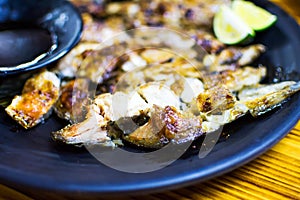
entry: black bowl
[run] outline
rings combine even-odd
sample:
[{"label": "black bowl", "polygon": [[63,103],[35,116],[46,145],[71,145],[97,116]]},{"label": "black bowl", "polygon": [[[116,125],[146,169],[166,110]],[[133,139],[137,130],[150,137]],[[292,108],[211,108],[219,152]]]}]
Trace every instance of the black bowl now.
[{"label": "black bowl", "polygon": [[[51,44],[46,52],[44,52],[42,58],[35,62],[28,62],[20,64],[5,66],[0,66],[0,76],[5,76],[23,73],[44,67],[64,56],[67,53],[79,42],[81,35],[83,23],[79,12],[71,3],[66,0],[5,0],[0,2],[0,33],[8,27],[9,30],[18,30],[18,27],[22,27],[22,29],[29,30],[24,34],[31,36],[36,33],[29,31],[35,29],[42,30],[48,33],[51,40]],[[39,48],[40,43],[47,42],[43,37],[33,43],[32,47],[25,42],[24,49],[19,47],[21,55],[26,57],[27,54],[32,56],[35,50]],[[5,49],[9,52],[10,50],[12,54],[17,53],[9,49]],[[9,56],[13,57],[13,55],[6,53]],[[5,38],[7,34],[6,34],[1,38]],[[34,36],[32,40],[36,40]],[[4,46],[1,50],[5,50]],[[3,40],[2,43],[7,42]]]}]

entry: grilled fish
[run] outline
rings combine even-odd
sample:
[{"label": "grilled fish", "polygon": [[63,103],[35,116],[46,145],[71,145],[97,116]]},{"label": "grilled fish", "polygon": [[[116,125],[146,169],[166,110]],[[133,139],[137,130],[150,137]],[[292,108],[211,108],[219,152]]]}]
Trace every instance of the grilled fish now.
[{"label": "grilled fish", "polygon": [[232,92],[241,90],[243,88],[249,86],[254,86],[258,84],[265,78],[267,72],[266,67],[262,66],[261,66],[257,68],[247,66],[247,67],[240,68],[233,70],[226,70],[218,72],[206,73],[202,74],[201,79],[202,80],[204,84],[206,89],[212,88],[218,85],[224,86]]},{"label": "grilled fish", "polygon": [[94,101],[88,108],[88,112],[84,121],[74,124],[68,126],[63,129],[52,134],[52,138],[55,140],[61,141],[68,144],[90,144],[101,143],[109,145],[113,145],[110,138],[108,137],[107,132],[106,125],[111,119],[112,114],[112,110],[111,106],[112,104],[112,95],[108,93],[98,96]]},{"label": "grilled fish", "polygon": [[26,129],[32,128],[44,120],[49,115],[52,108],[59,96],[60,83],[60,79],[53,73],[48,71],[44,71],[27,80],[25,84],[21,95],[15,96],[11,103],[5,110],[12,118]]},{"label": "grilled fish", "polygon": [[[202,3],[196,0],[144,0],[120,2],[94,2],[89,5],[79,0],[71,0],[82,7],[82,14],[85,26],[81,43],[58,64],[58,69],[63,77],[88,79],[92,82],[99,84],[100,94],[96,96],[94,100],[88,101],[85,95],[71,95],[72,81],[66,85],[62,87],[61,97],[55,107],[58,114],[75,123],[51,134],[53,139],[62,142],[75,145],[86,144],[100,144],[110,146],[115,146],[114,139],[125,141],[141,147],[158,149],[169,143],[174,143],[178,144],[193,140],[204,134],[208,134],[233,121],[249,113],[254,117],[258,116],[275,108],[300,89],[299,83],[289,81],[276,84],[262,85],[260,83],[266,75],[266,66],[255,67],[248,66],[265,51],[266,47],[260,44],[243,47],[226,46],[215,38],[211,32],[212,20],[220,5],[231,4],[231,0],[208,0]],[[132,28],[140,28],[145,26],[166,27],[178,30],[184,30],[193,40],[185,40],[167,32],[148,33],[140,29],[122,34],[118,38],[113,35]],[[87,113],[83,120],[73,120],[71,110],[78,111],[70,98],[71,96],[83,103]],[[160,39],[159,48],[147,48]],[[200,57],[195,50],[198,46],[203,51]],[[85,94],[85,87],[78,87],[80,93]],[[166,52],[161,46],[168,47]]]},{"label": "grilled fish", "polygon": [[[208,110],[203,110],[203,105],[210,105],[211,102],[209,102],[211,97],[206,99],[197,97],[198,109],[199,109],[204,120],[203,125],[203,132],[211,132],[216,130],[222,126],[235,120],[249,113],[254,117],[264,114],[269,111],[270,111],[279,106],[289,97],[295,93],[300,91],[300,83],[292,81],[281,82],[281,83],[266,85],[258,85],[245,88],[238,93],[238,100],[230,98],[230,101],[225,100],[229,98],[226,96],[222,102],[216,105],[224,104],[227,106],[221,106],[221,108],[229,108],[220,112],[219,106],[218,108],[210,106]],[[220,96],[219,92],[216,96]],[[203,94],[200,94],[201,97]],[[225,94],[223,91],[223,95]]]},{"label": "grilled fish", "polygon": [[90,94],[89,93],[89,80],[80,78],[77,78],[77,79],[69,81],[63,85],[61,86],[59,99],[57,101],[54,106],[54,110],[57,115],[61,118],[73,123],[82,121],[85,117],[87,113],[87,107],[89,103]]},{"label": "grilled fish", "polygon": [[218,54],[211,54],[207,55],[204,59],[204,65],[211,71],[223,71],[227,69],[229,69],[233,70],[239,67],[249,65],[263,53],[265,52],[266,48],[265,46],[260,44],[255,44],[257,45],[252,45],[245,47],[230,47],[226,48],[223,50]]},{"label": "grilled fish", "polygon": [[70,0],[70,2],[74,4],[82,13],[90,13],[97,16],[103,16],[105,3],[105,0]]},{"label": "grilled fish", "polygon": [[[224,125],[233,121],[250,112],[254,117],[268,111],[277,106],[285,99],[299,90],[299,85],[294,82],[286,82],[270,85],[259,85],[259,83],[265,75],[266,71],[263,67],[255,69],[249,67],[241,68],[235,71],[226,71],[218,77],[220,81],[212,87],[206,88],[199,78],[190,78],[185,82],[192,85],[183,87],[182,76],[176,77],[176,73],[168,68],[163,68],[159,64],[158,66],[147,67],[139,73],[133,72],[131,77],[130,73],[124,78],[125,82],[118,87],[116,94],[103,94],[97,97],[94,101],[93,106],[98,109],[98,118],[96,127],[101,127],[101,135],[107,129],[105,138],[113,135],[141,147],[152,148],[159,148],[170,142],[176,143],[180,143],[193,140],[203,134],[212,132]],[[76,124],[57,132],[53,133],[55,139],[70,143],[75,143],[70,138],[75,135],[77,137],[75,144],[82,143],[97,143],[97,140],[88,140],[88,137],[92,137],[91,133],[82,128],[89,121],[88,117],[83,123]],[[131,119],[141,115],[146,116],[147,120],[143,124],[129,123]],[[187,98],[183,98],[186,93],[191,94]],[[127,125],[121,126],[125,119]],[[118,124],[117,128],[110,126]],[[119,133],[112,133],[115,129]],[[239,86],[237,79],[242,83]],[[83,134],[83,140],[79,135]],[[227,76],[231,77],[226,80]]]},{"label": "grilled fish", "polygon": [[181,27],[185,25],[197,27],[211,27],[214,14],[218,11],[220,5],[224,5],[225,4],[229,5],[231,1],[229,0],[208,0],[202,3],[196,0],[157,0],[151,1],[145,0],[141,0],[137,2],[128,2],[124,3],[120,2],[115,2],[107,4],[105,12],[110,16],[115,15],[120,15],[128,21],[133,21],[133,25],[136,27],[140,27],[142,25],[155,26],[159,26],[164,25],[168,27]]}]

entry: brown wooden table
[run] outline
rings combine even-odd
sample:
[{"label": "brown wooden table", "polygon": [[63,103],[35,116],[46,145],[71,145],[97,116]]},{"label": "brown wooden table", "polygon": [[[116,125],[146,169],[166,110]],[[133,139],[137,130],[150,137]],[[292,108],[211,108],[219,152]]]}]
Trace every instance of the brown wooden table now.
[{"label": "brown wooden table", "polygon": [[[180,189],[143,196],[129,196],[121,199],[141,199],[145,200],[166,199],[175,199],[179,200],[192,199],[256,199],[276,199],[280,200],[289,199],[300,199],[300,120],[296,127],[280,142],[270,150],[255,160],[244,166],[227,174],[209,181]],[[282,7],[300,22],[300,0],[271,0]],[[31,199],[30,197],[3,185],[0,185],[0,199],[24,200]],[[38,199],[67,199],[49,194],[49,196],[42,196]]]}]

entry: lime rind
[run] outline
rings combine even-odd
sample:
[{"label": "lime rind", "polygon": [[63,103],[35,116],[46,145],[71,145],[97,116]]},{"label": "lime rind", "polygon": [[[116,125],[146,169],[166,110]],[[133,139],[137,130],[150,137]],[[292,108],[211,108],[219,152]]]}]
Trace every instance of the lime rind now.
[{"label": "lime rind", "polygon": [[242,20],[237,14],[232,11],[232,9],[227,6],[221,6],[219,11],[215,16],[213,23],[213,26],[215,34],[220,41],[226,44],[232,45],[240,43],[245,43],[243,42],[248,41],[255,36],[255,31]]},{"label": "lime rind", "polygon": [[277,21],[277,17],[266,10],[262,8],[257,6],[253,3],[248,1],[239,0],[235,0],[232,4],[232,10],[246,23],[254,30],[257,31],[262,31],[272,26]]}]

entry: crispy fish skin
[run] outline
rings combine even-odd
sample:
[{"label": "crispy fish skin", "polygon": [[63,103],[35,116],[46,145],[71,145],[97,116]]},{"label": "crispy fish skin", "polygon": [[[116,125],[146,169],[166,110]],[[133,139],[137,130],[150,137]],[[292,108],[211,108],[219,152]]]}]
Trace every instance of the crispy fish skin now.
[{"label": "crispy fish skin", "polygon": [[78,7],[81,12],[86,13],[86,12],[89,13],[93,14],[97,16],[103,16],[103,13],[105,4],[105,0],[70,0],[70,2],[74,4],[77,8]]},{"label": "crispy fish skin", "polygon": [[246,88],[240,92],[238,96],[241,102],[245,104],[249,109],[252,116],[255,117],[259,116],[281,105],[282,101],[283,102],[289,97],[300,90],[300,83],[298,82],[299,83],[292,81],[285,81],[287,82],[276,83],[278,84],[265,85],[261,85],[257,87],[254,87]]},{"label": "crispy fish skin", "polygon": [[198,108],[200,112],[208,113],[217,113],[222,112],[229,109],[233,107],[236,101],[237,101],[235,96],[225,87],[221,86],[217,86],[203,92],[199,94],[197,98],[197,102]]},{"label": "crispy fish skin", "polygon": [[26,129],[32,128],[44,120],[59,96],[60,80],[54,73],[48,71],[44,71],[27,80],[25,84],[21,95],[15,97],[12,102],[5,110],[12,118]]},{"label": "crispy fish skin", "polygon": [[62,142],[68,144],[76,145],[89,144],[100,144],[98,143],[104,144],[108,146],[114,146],[114,144],[112,143],[110,138],[108,137],[106,128],[104,127],[99,126],[99,120],[102,120],[102,118],[98,119],[98,113],[97,113],[92,109],[88,112],[86,120],[80,123],[66,126],[66,127],[56,132],[53,132],[51,135],[54,140]]},{"label": "crispy fish skin", "polygon": [[[149,115],[149,121],[139,126],[135,125],[135,127],[124,130],[121,134],[112,134],[117,135],[124,140],[140,147],[158,149],[171,142],[177,144],[193,140],[203,134],[208,134],[218,129],[222,126],[250,113],[255,117],[271,110],[282,103],[288,97],[300,90],[300,85],[295,82],[291,81],[277,84],[267,85],[257,85],[247,88],[242,89],[239,93],[239,100],[225,87],[218,86],[200,93],[196,101],[196,109],[184,110],[167,105],[163,103],[159,106],[150,104],[139,106],[131,105],[130,114],[123,117],[130,117],[137,116],[138,112],[145,114],[144,110],[150,110]],[[54,139],[69,144],[95,144],[114,145],[110,139],[108,132],[110,122],[117,122],[121,118],[114,116],[113,107],[113,95],[109,93],[99,95],[94,101],[93,105],[85,121],[72,125],[52,134]],[[145,101],[150,100],[146,97]]]},{"label": "crispy fish skin", "polygon": [[156,106],[154,106],[150,116],[150,120],[145,124],[139,127],[131,133],[127,134],[123,134],[123,139],[131,143],[140,147],[146,148],[157,149],[162,147],[170,142],[178,144],[193,140],[203,134],[201,127],[202,120],[199,116],[195,116],[191,113],[182,113],[176,108],[171,106],[167,106],[163,108]]},{"label": "crispy fish skin", "polygon": [[208,54],[217,54],[221,52],[222,50],[226,48],[226,45],[224,44],[213,36],[211,33],[203,31],[197,31],[194,33],[193,34],[191,30],[191,33],[189,33],[196,41],[197,45],[198,45],[204,49]]},{"label": "crispy fish skin", "polygon": [[239,118],[249,113],[254,117],[257,117],[268,112],[281,105],[287,98],[296,93],[300,91],[300,84],[292,81],[286,81],[281,83],[266,85],[258,85],[245,88],[239,92],[238,97],[239,100],[236,100],[231,108],[223,110],[222,112],[214,113],[210,112],[200,113],[204,120],[203,124],[202,122],[203,131],[207,133],[217,130],[218,128]]},{"label": "crispy fish skin", "polygon": [[99,45],[98,43],[92,42],[80,42],[77,46],[72,49],[68,54],[59,61],[57,65],[54,69],[61,77],[66,78],[75,78],[79,67],[83,61],[81,55],[82,54],[87,51],[96,50],[98,50],[100,46]]},{"label": "crispy fish skin", "polygon": [[142,25],[157,26],[164,25],[168,27],[177,27],[180,25],[191,25],[195,27],[211,27],[214,14],[217,12],[220,6],[225,4],[230,5],[231,0],[207,0],[202,3],[196,0],[151,0],[153,1],[145,0],[141,0],[137,2],[127,2],[124,4],[119,2],[115,2],[107,4],[106,8],[106,12],[108,16],[115,15],[120,15],[127,19],[127,21],[133,21],[136,28]]},{"label": "crispy fish skin", "polygon": [[[94,18],[87,13],[83,14],[85,25],[83,39],[85,43],[92,42],[92,46],[74,53],[68,60],[68,65],[62,67],[73,66],[73,73],[90,79],[95,82],[101,82],[105,73],[120,67],[124,71],[116,75],[117,80],[127,72],[123,88],[116,88],[113,92],[121,90],[118,103],[113,104],[113,98],[117,95],[107,93],[97,96],[89,108],[86,118],[83,122],[68,126],[63,129],[52,134],[53,139],[69,144],[101,144],[113,146],[112,138],[119,138],[140,147],[159,149],[168,143],[181,143],[193,140],[203,134],[208,134],[233,121],[249,113],[256,117],[269,111],[281,104],[290,96],[300,90],[299,83],[290,81],[277,84],[265,85],[259,84],[266,75],[266,68],[262,66],[257,68],[248,66],[266,50],[265,46],[258,44],[245,47],[229,47],[221,43],[209,32],[212,24],[212,19],[220,5],[230,4],[231,0],[209,0],[202,2],[195,0],[140,0],[127,2],[110,2],[102,7],[106,11],[98,16],[106,17],[105,22]],[[209,53],[201,64],[197,62],[196,66],[171,54],[155,49],[141,49],[120,62],[113,62],[108,65],[107,60],[111,60],[111,56],[132,47],[131,43],[127,43],[127,35],[119,41],[113,41],[119,44],[125,41],[124,49],[109,47],[103,50],[107,52],[107,57],[103,59],[98,43],[111,36],[128,28],[143,27],[144,25],[153,26],[163,26],[180,30],[184,27],[198,45]],[[137,90],[136,94],[132,96],[125,114],[120,107],[116,106],[133,90]],[[121,127],[122,122],[126,123],[137,117],[145,117],[145,123],[139,124],[132,127]],[[185,82],[170,72],[170,69],[189,80],[190,87],[184,87]],[[120,132],[112,134],[111,124],[117,124]],[[129,74],[132,70],[144,66],[151,65],[140,71]],[[191,60],[195,57],[188,48],[184,48],[191,57],[183,55]],[[203,33],[195,31],[195,27],[203,29]],[[182,46],[188,46],[179,42],[173,42]],[[116,117],[114,111],[121,112]],[[105,69],[98,66],[109,66]],[[168,95],[171,89],[173,95]],[[167,86],[161,90],[160,86]]]},{"label": "crispy fish skin", "polygon": [[[84,26],[82,36],[82,42],[93,42],[100,43],[118,34],[123,31],[127,30],[126,26],[124,25],[124,21],[122,18],[118,17],[112,17],[108,18],[104,21],[102,20],[98,20],[94,18],[89,14],[85,12],[82,16],[84,22]],[[123,42],[128,38],[126,34],[124,34],[124,37],[117,37],[115,38],[116,42]]]},{"label": "crispy fish skin", "polygon": [[164,123],[161,118],[162,110],[161,108],[157,107],[155,107],[153,112],[151,112],[151,116],[149,121],[145,124],[137,128],[132,133],[126,134],[123,133],[122,136],[123,140],[140,147],[157,149],[163,147],[166,143],[167,142],[163,132],[165,124]]},{"label": "crispy fish skin", "polygon": [[203,134],[202,129],[202,119],[200,116],[196,116],[189,112],[180,113],[179,110],[171,106],[167,106],[164,110],[162,117],[163,120],[165,124],[164,134],[166,138],[167,138],[172,142],[179,144],[184,142],[191,141],[200,136]]},{"label": "crispy fish skin", "polygon": [[246,66],[247,67],[240,68],[233,70],[225,70],[223,71],[203,74],[201,78],[203,82],[206,89],[207,89],[220,85],[224,86],[231,91],[238,91],[244,88],[245,87],[254,86],[264,79],[267,73],[267,71],[266,67],[262,66],[261,66],[257,68]]},{"label": "crispy fish skin", "polygon": [[54,110],[57,115],[57,116],[70,122],[73,123],[81,121],[84,119],[87,113],[87,107],[89,103],[89,82],[87,79],[77,78],[77,79],[69,81],[61,87],[60,92],[60,96],[54,106]]},{"label": "crispy fish skin", "polygon": [[264,45],[260,44],[255,44],[245,47],[230,47],[226,48],[219,53],[220,54],[210,54],[205,56],[204,60],[204,64],[208,69],[210,71],[223,71],[228,69],[233,70],[240,67],[248,65],[254,61],[256,59],[263,53],[266,51],[266,47]]},{"label": "crispy fish skin", "polygon": [[108,122],[112,120],[112,96],[109,92],[105,94],[99,95],[89,107],[87,115],[85,120],[81,122],[74,124],[68,126],[56,132],[53,132],[51,135],[54,140],[63,142],[63,143],[76,145],[85,144],[105,144],[109,146],[113,146],[113,144],[108,136],[107,130],[107,126]]}]

